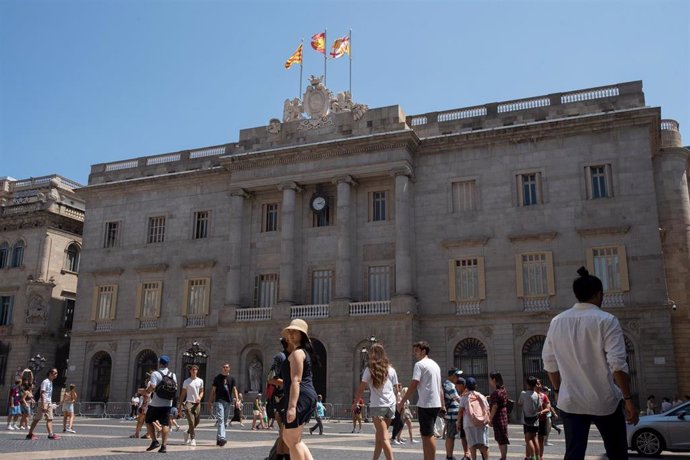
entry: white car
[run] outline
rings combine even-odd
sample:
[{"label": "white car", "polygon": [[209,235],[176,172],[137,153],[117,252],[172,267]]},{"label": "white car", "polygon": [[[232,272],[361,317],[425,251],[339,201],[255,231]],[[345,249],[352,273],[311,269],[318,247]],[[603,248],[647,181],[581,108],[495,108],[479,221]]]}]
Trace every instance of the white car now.
[{"label": "white car", "polygon": [[638,425],[627,425],[627,436],[629,449],[634,449],[640,454],[646,456],[658,456],[663,451],[685,452],[690,450],[690,400],[660,414],[641,416]]}]

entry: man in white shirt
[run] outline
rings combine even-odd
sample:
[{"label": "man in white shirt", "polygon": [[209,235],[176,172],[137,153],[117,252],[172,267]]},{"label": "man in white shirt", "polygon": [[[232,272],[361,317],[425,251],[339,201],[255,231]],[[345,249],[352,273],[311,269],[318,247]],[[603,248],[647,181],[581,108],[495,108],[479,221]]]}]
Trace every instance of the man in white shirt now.
[{"label": "man in white shirt", "polygon": [[202,379],[198,377],[198,373],[199,367],[195,364],[189,368],[190,376],[184,381],[178,404],[178,409],[181,410],[183,406],[186,411],[186,416],[188,423],[188,429],[184,434],[184,443],[192,446],[196,446],[195,435],[195,429],[198,425],[200,421],[200,403],[204,395],[204,383]]},{"label": "man in white shirt", "polygon": [[[149,436],[152,440],[151,445],[145,450],[150,451],[159,448],[159,453],[166,453],[167,449],[166,445],[169,431],[169,418],[170,410],[173,404],[173,399],[164,399],[157,394],[156,389],[159,383],[163,382],[163,376],[170,376],[177,383],[176,375],[168,369],[170,358],[166,355],[161,355],[159,359],[159,369],[151,373],[147,390],[151,395],[151,399],[146,414],[146,422]],[[161,437],[161,444],[156,440],[156,430],[153,425],[160,425]]]},{"label": "man in white shirt", "polygon": [[60,440],[59,436],[53,433],[53,414],[55,406],[52,401],[53,385],[53,381],[58,375],[58,370],[54,368],[48,372],[47,378],[42,381],[40,388],[40,398],[39,398],[33,420],[26,438],[30,440],[35,440],[38,438],[33,434],[35,428],[41,419],[45,418],[48,432],[48,438],[52,440]]},{"label": "man in white shirt", "polygon": [[555,392],[565,431],[566,449],[564,460],[579,460],[585,457],[589,430],[592,422],[597,427],[602,437],[608,458],[619,460],[628,458],[625,422],[636,424],[638,420],[638,411],[632,399],[624,338],[619,322],[614,316],[601,310],[603,295],[603,286],[600,280],[582,267],[578,271],[579,277],[573,282],[573,290],[579,302],[552,319],[543,348],[542,358]]},{"label": "man in white shirt", "polygon": [[419,399],[417,403],[420,432],[423,443],[424,460],[434,460],[436,452],[436,445],[434,435],[434,426],[439,413],[445,414],[445,409],[440,368],[437,363],[428,357],[430,349],[429,344],[425,341],[420,341],[413,344],[413,352],[416,362],[413,369],[413,376],[407,391],[397,406],[398,411],[402,413],[404,409],[404,404],[417,390]]}]

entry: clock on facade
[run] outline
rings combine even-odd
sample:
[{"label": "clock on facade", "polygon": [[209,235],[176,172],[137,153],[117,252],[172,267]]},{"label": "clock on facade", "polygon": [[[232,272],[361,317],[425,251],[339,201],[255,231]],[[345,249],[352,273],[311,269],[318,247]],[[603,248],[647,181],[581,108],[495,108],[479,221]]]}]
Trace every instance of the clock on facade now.
[{"label": "clock on facade", "polygon": [[317,213],[322,212],[327,206],[327,200],[325,196],[319,194],[315,194],[312,198],[310,202],[310,206],[313,211]]}]

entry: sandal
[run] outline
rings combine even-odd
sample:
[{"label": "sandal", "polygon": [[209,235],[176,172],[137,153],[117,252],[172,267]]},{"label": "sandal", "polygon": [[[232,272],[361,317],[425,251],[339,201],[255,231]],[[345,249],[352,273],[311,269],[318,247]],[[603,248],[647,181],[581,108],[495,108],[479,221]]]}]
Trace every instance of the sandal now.
[{"label": "sandal", "polygon": [[132,435],[130,435],[129,438],[138,438],[141,436],[134,434]]}]

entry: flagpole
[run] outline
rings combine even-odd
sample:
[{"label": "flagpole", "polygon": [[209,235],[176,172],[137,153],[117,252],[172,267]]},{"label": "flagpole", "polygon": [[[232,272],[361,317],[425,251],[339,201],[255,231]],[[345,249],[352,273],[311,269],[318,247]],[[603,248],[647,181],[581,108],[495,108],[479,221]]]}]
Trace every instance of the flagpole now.
[{"label": "flagpole", "polygon": [[303,44],[304,40],[303,38],[300,47],[301,45],[302,54],[302,58],[300,61],[300,75],[298,95],[297,98],[300,99],[301,97],[302,78],[303,70],[303,65],[304,53]]},{"label": "flagpole", "polygon": [[325,28],[324,31],[324,86],[328,87],[327,86],[327,76],[326,78],[327,72],[326,66],[327,60],[327,28]]},{"label": "flagpole", "polygon": [[350,29],[349,34],[349,44],[348,42],[349,51],[348,56],[349,54],[349,89],[351,99],[352,97],[352,42],[351,37],[352,29]]}]

